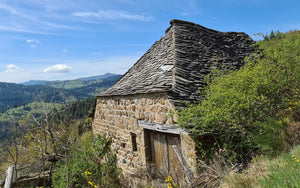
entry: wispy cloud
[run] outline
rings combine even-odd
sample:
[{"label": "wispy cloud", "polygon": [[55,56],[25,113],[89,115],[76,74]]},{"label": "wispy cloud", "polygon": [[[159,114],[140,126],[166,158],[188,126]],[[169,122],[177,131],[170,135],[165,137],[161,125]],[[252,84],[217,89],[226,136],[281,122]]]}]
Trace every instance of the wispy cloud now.
[{"label": "wispy cloud", "polygon": [[62,51],[60,52],[64,53],[68,52],[68,49],[62,49]]},{"label": "wispy cloud", "polygon": [[35,39],[29,39],[25,41],[28,43],[36,43],[37,44],[41,42]]},{"label": "wispy cloud", "polygon": [[24,27],[14,26],[6,26],[0,25],[0,30],[5,31],[9,31],[23,33],[39,34],[46,35],[54,35],[54,33],[46,32],[39,31],[28,29]]},{"label": "wispy cloud", "polygon": [[16,6],[12,6],[7,3],[0,1],[0,11],[1,11],[7,15],[7,16],[2,17],[1,21],[3,25],[1,26],[0,24],[0,30],[18,32],[30,33],[41,34],[49,34],[53,33],[54,30],[64,29],[73,30],[81,30],[80,28],[64,24],[58,23],[61,21],[51,19],[51,17],[47,16],[49,13],[46,16],[42,10],[38,10],[34,12],[32,10],[29,14],[28,10],[20,8],[21,7]]},{"label": "wispy cloud", "polygon": [[19,67],[13,64],[9,64],[11,65],[7,65],[7,68],[5,72],[9,73],[14,72],[16,72],[19,68]]},{"label": "wispy cloud", "polygon": [[55,65],[45,68],[44,71],[46,73],[69,73],[71,68],[72,67],[70,67],[65,64],[59,64]]},{"label": "wispy cloud", "polygon": [[111,10],[100,10],[96,12],[76,12],[72,14],[75,16],[85,18],[94,18],[104,20],[131,20],[144,21],[148,21],[153,20],[153,18],[152,16],[148,16],[136,14],[128,13],[130,12]]}]

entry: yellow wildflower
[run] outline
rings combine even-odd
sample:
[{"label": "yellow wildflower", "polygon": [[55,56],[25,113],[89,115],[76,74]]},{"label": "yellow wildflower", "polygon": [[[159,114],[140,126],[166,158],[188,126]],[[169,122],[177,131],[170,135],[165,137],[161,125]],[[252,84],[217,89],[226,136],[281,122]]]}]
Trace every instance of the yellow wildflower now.
[{"label": "yellow wildflower", "polygon": [[98,188],[98,186],[96,185],[94,185],[94,188]]},{"label": "yellow wildflower", "polygon": [[89,185],[93,186],[93,184],[90,180],[88,183]]},{"label": "yellow wildflower", "polygon": [[299,162],[299,159],[296,161]]},{"label": "yellow wildflower", "polygon": [[277,121],[280,123],[278,124],[282,124],[282,121],[281,120]]},{"label": "yellow wildflower", "polygon": [[292,109],[290,106],[289,108],[290,112]]},{"label": "yellow wildflower", "polygon": [[165,180],[167,182],[172,181],[172,177],[171,176],[167,176],[169,177]]},{"label": "yellow wildflower", "polygon": [[295,155],[292,155],[292,158],[295,158]]}]

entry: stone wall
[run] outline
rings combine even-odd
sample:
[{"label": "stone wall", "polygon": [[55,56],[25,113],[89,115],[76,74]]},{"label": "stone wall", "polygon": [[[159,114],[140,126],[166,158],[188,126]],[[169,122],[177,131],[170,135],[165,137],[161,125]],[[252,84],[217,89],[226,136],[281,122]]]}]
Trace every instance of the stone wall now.
[{"label": "stone wall", "polygon": [[[102,97],[98,97],[94,121],[93,124],[93,132],[96,133],[105,134],[113,139],[112,149],[117,155],[118,164],[121,168],[126,178],[132,177],[132,180],[139,181],[146,180],[146,177],[141,172],[146,169],[146,159],[145,152],[144,133],[143,128],[138,126],[138,119],[161,124],[176,124],[177,122],[174,105],[170,103],[166,93],[156,93],[154,94],[145,94],[121,96]],[[195,155],[193,142],[188,135],[182,135],[181,138],[182,154],[190,167],[194,163],[194,157]],[[136,136],[137,151],[134,151],[132,141],[132,134],[133,132]]]}]

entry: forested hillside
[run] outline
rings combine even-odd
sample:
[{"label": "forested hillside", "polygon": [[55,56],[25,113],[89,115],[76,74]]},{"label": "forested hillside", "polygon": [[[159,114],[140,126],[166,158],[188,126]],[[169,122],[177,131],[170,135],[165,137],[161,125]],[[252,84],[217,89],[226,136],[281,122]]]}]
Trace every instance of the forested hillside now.
[{"label": "forested hillside", "polygon": [[[105,75],[94,77],[79,79],[75,80],[59,81],[46,82],[42,85],[19,84],[10,83],[6,83],[0,82],[0,113],[4,113],[9,109],[14,108],[28,104],[37,100],[37,95],[46,102],[62,103],[66,97],[74,97],[77,101],[88,97],[92,97],[97,94],[107,89],[113,85],[122,75],[109,74],[105,74]],[[42,83],[41,81],[37,83]]]},{"label": "forested hillside", "polygon": [[73,91],[60,88],[55,88],[48,86],[41,85],[25,86],[20,84],[6,83],[0,83],[0,112],[3,113],[7,111],[9,109],[19,107],[35,101],[35,100],[39,100],[35,97],[40,96],[46,102],[62,103],[63,102],[65,97],[73,97],[76,99],[83,99],[87,97],[93,97],[87,93],[83,93],[73,90]]},{"label": "forested hillside", "polygon": [[23,85],[41,85],[64,89],[69,89],[69,90],[83,93],[93,95],[95,95],[107,89],[115,83],[121,76],[121,75],[107,73],[103,75],[81,78],[74,80],[54,81],[32,81],[23,83]]},{"label": "forested hillside", "polygon": [[[33,114],[40,116],[42,107],[40,103],[46,103],[49,110],[59,108],[68,101],[73,101],[82,100],[88,98],[93,98],[97,94],[109,88],[119,79],[121,75],[110,74],[108,73],[104,75],[78,79],[77,80],[57,81],[50,82],[42,81],[33,81],[22,84],[6,83],[0,83],[0,140],[7,138],[11,131],[11,118],[17,117],[20,119],[24,119]],[[78,107],[74,113],[77,118],[81,117],[83,112],[87,108],[81,107],[83,108]],[[82,103],[79,102],[76,106]],[[38,85],[42,83],[44,85]]]}]

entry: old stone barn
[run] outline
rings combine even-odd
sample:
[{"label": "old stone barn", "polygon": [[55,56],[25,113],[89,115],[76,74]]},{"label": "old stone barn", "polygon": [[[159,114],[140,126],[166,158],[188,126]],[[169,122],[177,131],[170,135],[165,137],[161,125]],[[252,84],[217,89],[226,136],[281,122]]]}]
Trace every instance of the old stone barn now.
[{"label": "old stone barn", "polygon": [[167,175],[183,179],[187,182],[193,181],[195,169],[195,148],[193,140],[189,137],[188,133],[178,127],[178,118],[175,111],[183,107],[183,101],[191,101],[200,100],[199,89],[205,85],[204,78],[213,68],[221,68],[234,69],[242,66],[244,57],[251,53],[250,45],[254,42],[246,33],[232,32],[221,32],[206,28],[196,24],[179,20],[171,20],[171,26],[166,30],[165,35],[150,48],[119,80],[114,86],[97,96],[97,103],[93,127],[93,133],[104,133],[113,139],[112,150],[117,153],[118,164],[122,169],[124,175],[129,182],[129,186],[133,187],[140,183],[147,183],[147,173]]}]

